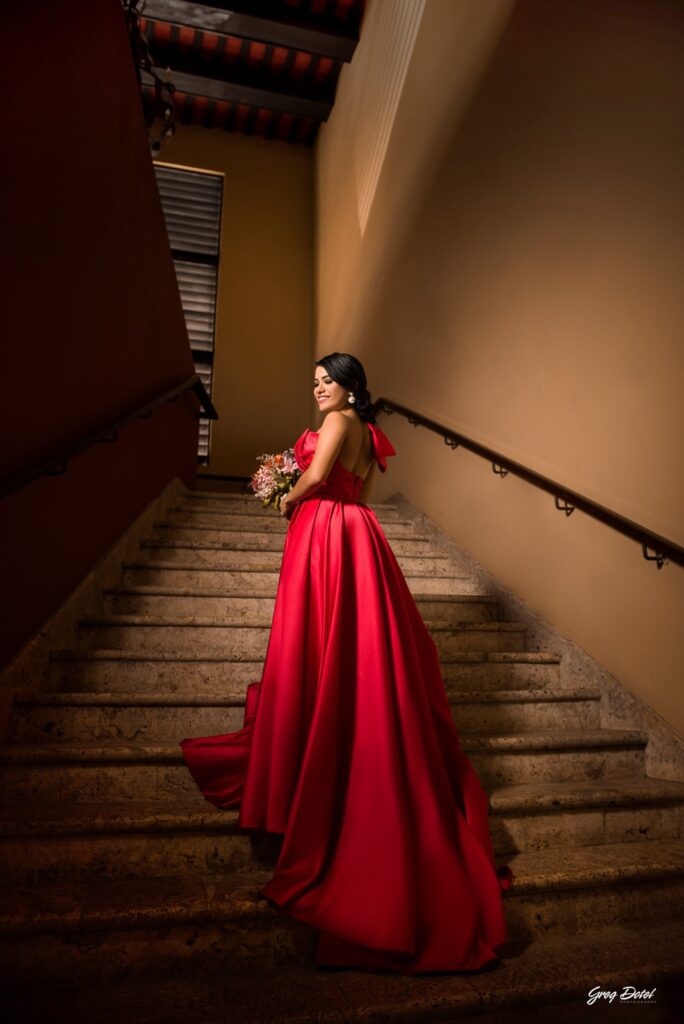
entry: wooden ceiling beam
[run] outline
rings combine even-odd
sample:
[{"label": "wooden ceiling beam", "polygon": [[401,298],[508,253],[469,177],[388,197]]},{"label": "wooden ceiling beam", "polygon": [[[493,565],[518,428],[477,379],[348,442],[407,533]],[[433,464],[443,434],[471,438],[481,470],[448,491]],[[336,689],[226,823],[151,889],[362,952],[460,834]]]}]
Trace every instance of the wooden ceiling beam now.
[{"label": "wooden ceiling beam", "polygon": [[[301,96],[295,96],[283,93],[216,79],[202,77],[172,70],[170,74],[170,80],[176,90],[187,95],[203,97],[288,113],[301,117],[310,117],[318,121],[326,121],[332,108],[332,103]],[[153,77],[143,70],[142,75],[143,85],[153,86]],[[154,70],[163,81],[166,77],[166,70],[157,66]]]},{"label": "wooden ceiling beam", "polygon": [[[179,73],[269,92],[283,93],[293,99],[301,97],[333,105],[335,97],[334,83],[316,83],[309,70],[300,77],[290,77],[285,74],[270,71],[267,65],[254,68],[247,66],[241,61],[228,61],[215,57],[207,57],[193,47],[189,50],[183,50],[172,41],[159,44],[155,38],[149,37],[150,52],[153,65],[172,68],[172,73]],[[310,58],[314,63],[317,58]]]},{"label": "wooden ceiling beam", "polygon": [[225,36],[230,35],[310,53],[346,62],[351,60],[358,41],[358,34],[339,30],[325,29],[311,24],[310,18],[306,23],[294,18],[274,17],[272,10],[256,0],[231,0],[222,5],[221,0],[213,0],[212,4],[185,0],[147,0],[143,13],[144,17],[180,26],[185,26]]}]

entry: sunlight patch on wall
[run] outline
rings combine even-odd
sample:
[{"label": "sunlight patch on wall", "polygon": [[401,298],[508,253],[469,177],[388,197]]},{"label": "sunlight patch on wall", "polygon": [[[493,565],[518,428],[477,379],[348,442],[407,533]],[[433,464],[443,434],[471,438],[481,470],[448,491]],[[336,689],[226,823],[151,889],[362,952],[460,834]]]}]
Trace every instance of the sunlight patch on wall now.
[{"label": "sunlight patch on wall", "polygon": [[361,86],[355,136],[354,166],[357,206],[360,230],[364,234],[384,161],[398,105],[426,0],[376,0],[370,7],[368,21],[364,26],[364,32],[375,41],[373,45],[365,47],[359,55],[362,65],[359,69]]}]

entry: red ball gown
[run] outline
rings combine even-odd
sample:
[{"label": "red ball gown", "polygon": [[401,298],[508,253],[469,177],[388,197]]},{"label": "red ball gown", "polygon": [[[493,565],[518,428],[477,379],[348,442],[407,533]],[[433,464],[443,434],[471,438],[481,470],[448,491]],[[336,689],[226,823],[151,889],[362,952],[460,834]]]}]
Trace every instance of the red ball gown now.
[{"label": "red ball gown", "polygon": [[[284,835],[274,875],[260,891],[281,912],[317,928],[316,964],[417,974],[429,971],[475,970],[498,958],[493,949],[507,940],[502,893],[513,877],[507,864],[496,870],[488,822],[489,799],[463,750],[453,721],[436,648],[373,509],[357,500],[364,480],[336,461],[324,483],[294,505],[286,535],[269,641],[261,680],[248,685],[243,729],[221,736],[183,740],[184,758],[204,798],[221,809],[239,806],[238,827]],[[368,423],[380,471],[387,470],[386,458],[397,453],[380,428]],[[293,445],[298,466],[309,467],[318,435],[307,429]]]}]

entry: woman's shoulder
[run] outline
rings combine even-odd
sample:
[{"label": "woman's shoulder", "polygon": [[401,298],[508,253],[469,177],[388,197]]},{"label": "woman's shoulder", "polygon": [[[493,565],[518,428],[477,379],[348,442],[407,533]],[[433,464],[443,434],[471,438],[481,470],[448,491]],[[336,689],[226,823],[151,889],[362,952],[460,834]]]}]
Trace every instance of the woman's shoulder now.
[{"label": "woman's shoulder", "polygon": [[342,412],[337,410],[332,410],[326,414],[319,430],[314,431],[307,428],[305,433],[309,435],[318,436],[321,432],[348,433],[351,428],[350,417]]},{"label": "woman's shoulder", "polygon": [[344,428],[346,430],[350,428],[352,416],[340,410],[330,410],[324,418],[321,429],[334,427],[338,429]]}]

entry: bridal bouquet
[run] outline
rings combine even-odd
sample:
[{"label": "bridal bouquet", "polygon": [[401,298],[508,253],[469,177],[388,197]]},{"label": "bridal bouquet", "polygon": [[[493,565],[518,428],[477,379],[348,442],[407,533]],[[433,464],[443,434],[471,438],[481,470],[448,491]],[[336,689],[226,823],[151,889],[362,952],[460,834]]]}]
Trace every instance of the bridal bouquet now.
[{"label": "bridal bouquet", "polygon": [[294,450],[290,448],[281,453],[275,454],[263,454],[257,457],[257,461],[261,464],[256,472],[252,474],[249,486],[262,501],[264,508],[271,506],[279,511],[281,498],[292,489],[301,473],[294,456]]}]

